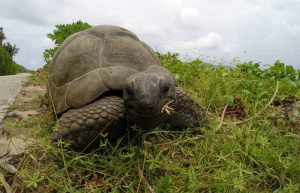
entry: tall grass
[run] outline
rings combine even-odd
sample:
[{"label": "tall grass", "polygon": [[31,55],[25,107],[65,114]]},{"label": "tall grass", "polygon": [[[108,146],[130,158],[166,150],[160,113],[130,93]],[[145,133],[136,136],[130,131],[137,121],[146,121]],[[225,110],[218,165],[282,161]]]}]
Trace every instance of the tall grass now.
[{"label": "tall grass", "polygon": [[[250,62],[238,65],[232,69],[221,66],[216,67],[197,60],[190,62],[181,62],[177,54],[160,55],[163,65],[175,74],[178,80],[179,86],[190,93],[201,104],[208,109],[207,116],[210,122],[210,128],[192,128],[177,132],[162,132],[159,127],[145,138],[146,142],[143,146],[134,145],[121,139],[116,143],[112,144],[104,142],[100,144],[99,149],[88,153],[75,152],[54,146],[50,142],[52,113],[46,113],[22,125],[31,124],[31,134],[37,140],[24,157],[18,176],[21,189],[27,192],[33,191],[42,192],[146,192],[150,190],[145,185],[145,179],[155,192],[299,192],[300,184],[300,177],[299,108],[296,104],[300,97],[299,82],[299,71],[278,62],[266,69],[261,69],[258,64]],[[7,127],[20,127],[17,125],[12,125],[7,122]],[[143,176],[139,175],[137,169],[142,172]]]}]

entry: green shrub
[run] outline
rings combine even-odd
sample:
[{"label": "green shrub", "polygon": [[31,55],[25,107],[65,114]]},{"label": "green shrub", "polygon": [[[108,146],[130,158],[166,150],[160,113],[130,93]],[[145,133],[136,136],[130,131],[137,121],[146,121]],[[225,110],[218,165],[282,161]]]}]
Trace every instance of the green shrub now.
[{"label": "green shrub", "polygon": [[[207,116],[210,124],[210,128],[188,128],[177,132],[156,130],[143,139],[145,146],[131,144],[125,135],[125,143],[120,141],[111,144],[104,140],[98,150],[87,153],[75,152],[62,148],[65,143],[55,147],[50,141],[53,125],[51,113],[41,113],[38,118],[31,118],[30,125],[35,133],[36,142],[31,147],[29,156],[25,157],[18,173],[21,186],[25,192],[148,192],[137,171],[139,164],[144,177],[155,192],[299,192],[300,184],[299,124],[300,120],[299,111],[292,112],[291,108],[294,102],[299,100],[299,71],[280,62],[263,69],[258,63],[250,62],[243,63],[231,68],[223,66],[213,66],[199,60],[184,62],[179,59],[176,53],[159,54],[162,64],[176,75],[180,87],[187,91],[208,110]],[[16,125],[14,121],[4,126],[9,129]],[[21,129],[29,122],[23,121],[19,123]],[[39,161],[35,165],[32,157]],[[224,120],[220,119],[224,111]],[[230,117],[233,113],[237,117]],[[239,114],[242,110],[245,114]]]},{"label": "green shrub", "polygon": [[16,74],[17,72],[17,68],[14,64],[12,60],[12,58],[5,48],[1,45],[0,46],[0,75],[9,75]]},{"label": "green shrub", "polygon": [[72,24],[63,24],[55,25],[55,28],[52,33],[48,33],[47,36],[50,39],[54,42],[54,47],[49,49],[46,49],[43,53],[44,60],[46,64],[44,67],[47,70],[52,59],[56,51],[66,38],[73,34],[77,32],[83,31],[86,29],[91,28],[91,25],[87,23],[80,20],[79,21],[71,23]]}]

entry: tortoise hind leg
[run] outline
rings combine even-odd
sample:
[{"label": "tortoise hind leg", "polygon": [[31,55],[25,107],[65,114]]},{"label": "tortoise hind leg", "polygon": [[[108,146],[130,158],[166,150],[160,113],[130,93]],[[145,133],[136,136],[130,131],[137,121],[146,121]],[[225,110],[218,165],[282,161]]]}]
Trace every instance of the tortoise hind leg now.
[{"label": "tortoise hind leg", "polygon": [[176,88],[176,98],[177,98],[176,102],[170,105],[175,111],[176,112],[171,113],[168,119],[168,122],[172,128],[180,128],[189,127],[187,126],[195,127],[199,126],[203,124],[205,112],[204,108],[197,103],[189,94],[183,91],[178,88]]},{"label": "tortoise hind leg", "polygon": [[59,121],[59,131],[52,136],[52,141],[56,141],[61,138],[63,142],[64,141],[70,143],[72,149],[81,150],[85,149],[92,144],[99,143],[99,138],[101,134],[105,135],[109,140],[117,138],[123,135],[126,131],[126,120],[124,110],[124,103],[122,98],[115,96],[107,96],[90,104],[78,109],[72,109],[63,114]]}]

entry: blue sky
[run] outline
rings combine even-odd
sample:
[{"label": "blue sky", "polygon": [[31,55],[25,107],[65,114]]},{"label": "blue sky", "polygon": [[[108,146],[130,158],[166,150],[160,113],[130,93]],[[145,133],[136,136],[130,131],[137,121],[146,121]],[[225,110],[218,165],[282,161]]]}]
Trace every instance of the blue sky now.
[{"label": "blue sky", "polygon": [[8,42],[15,43],[21,49],[14,59],[19,63],[30,69],[37,69],[44,64],[42,56],[43,50],[53,46],[52,42],[45,35],[53,30],[55,24],[68,23],[81,19],[93,25],[106,24],[119,25],[130,30],[157,51],[164,52],[170,51],[180,53],[183,58],[200,58],[208,62],[232,64],[235,57],[244,62],[251,60],[265,64],[272,64],[278,59],[289,65],[300,68],[300,0],[266,0],[262,1],[256,0],[212,0],[208,1],[202,0],[153,0],[149,1],[135,0],[91,0],[87,1],[81,0],[0,0],[0,26],[4,27]]}]

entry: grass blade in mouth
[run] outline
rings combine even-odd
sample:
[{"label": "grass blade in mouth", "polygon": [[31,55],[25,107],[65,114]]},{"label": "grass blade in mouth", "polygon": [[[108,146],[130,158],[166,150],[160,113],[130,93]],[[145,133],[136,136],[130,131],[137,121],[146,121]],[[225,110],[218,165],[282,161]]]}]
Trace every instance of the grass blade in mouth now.
[{"label": "grass blade in mouth", "polygon": [[169,115],[176,110],[173,110],[175,109],[169,106],[169,105],[173,103],[174,101],[175,100],[171,100],[169,101],[162,107],[161,112],[162,113],[166,112],[168,115]]}]

